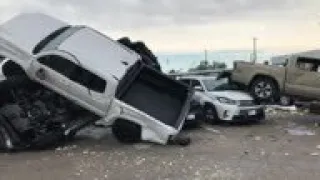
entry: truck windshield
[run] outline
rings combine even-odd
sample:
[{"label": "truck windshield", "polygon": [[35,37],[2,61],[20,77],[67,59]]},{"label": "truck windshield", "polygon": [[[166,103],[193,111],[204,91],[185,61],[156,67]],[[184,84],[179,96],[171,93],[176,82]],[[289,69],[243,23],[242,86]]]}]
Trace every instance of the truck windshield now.
[{"label": "truck windshield", "polygon": [[233,84],[229,83],[229,82],[228,78],[223,78],[218,80],[210,79],[202,80],[204,85],[208,92],[209,91],[215,91],[232,90],[239,90],[239,87]]},{"label": "truck windshield", "polygon": [[72,35],[79,30],[85,27],[82,26],[66,26],[59,29],[52,33],[41,41],[34,49],[32,54],[36,54],[42,51],[45,51],[54,49],[58,46],[66,39],[70,36]]}]

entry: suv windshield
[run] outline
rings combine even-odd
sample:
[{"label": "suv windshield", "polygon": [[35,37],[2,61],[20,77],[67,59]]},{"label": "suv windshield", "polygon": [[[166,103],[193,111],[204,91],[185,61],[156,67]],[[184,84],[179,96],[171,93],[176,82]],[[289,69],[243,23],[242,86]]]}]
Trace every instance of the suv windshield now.
[{"label": "suv windshield", "polygon": [[230,83],[229,82],[228,78],[225,78],[217,80],[212,79],[208,79],[202,80],[204,85],[208,92],[209,91],[214,91],[231,90],[239,90],[238,86],[235,85]]}]

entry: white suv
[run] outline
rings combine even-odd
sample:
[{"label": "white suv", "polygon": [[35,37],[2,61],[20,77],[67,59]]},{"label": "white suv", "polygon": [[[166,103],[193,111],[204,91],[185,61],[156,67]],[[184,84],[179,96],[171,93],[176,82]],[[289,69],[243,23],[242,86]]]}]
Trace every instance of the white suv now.
[{"label": "white suv", "polygon": [[229,83],[227,78],[217,80],[217,77],[211,76],[186,76],[184,77],[180,77],[179,80],[191,86],[195,89],[194,99],[200,102],[204,109],[205,120],[210,123],[214,123],[221,120],[224,121],[259,121],[264,119],[264,107],[256,104],[252,97],[248,94],[244,92],[239,91],[237,87]]}]

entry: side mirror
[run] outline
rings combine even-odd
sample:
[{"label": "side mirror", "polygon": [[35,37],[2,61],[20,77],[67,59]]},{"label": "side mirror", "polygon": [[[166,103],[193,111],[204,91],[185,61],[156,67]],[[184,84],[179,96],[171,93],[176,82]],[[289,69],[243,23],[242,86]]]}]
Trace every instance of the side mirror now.
[{"label": "side mirror", "polygon": [[200,86],[195,86],[194,89],[196,91],[204,91],[204,89]]},{"label": "side mirror", "polygon": [[41,80],[45,80],[46,78],[46,74],[44,69],[41,68],[36,72],[36,76]]}]

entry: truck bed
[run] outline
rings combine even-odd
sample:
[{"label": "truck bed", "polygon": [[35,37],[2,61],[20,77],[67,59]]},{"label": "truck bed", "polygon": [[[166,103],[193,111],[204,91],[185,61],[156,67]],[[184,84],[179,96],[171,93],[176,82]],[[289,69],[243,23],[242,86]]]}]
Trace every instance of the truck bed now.
[{"label": "truck bed", "polygon": [[142,111],[159,120],[165,124],[171,126],[175,128],[180,128],[188,112],[193,91],[187,86],[151,68],[139,61],[134,65],[134,66],[130,68],[126,75],[119,83],[118,88],[116,93],[116,97],[120,100]]}]

